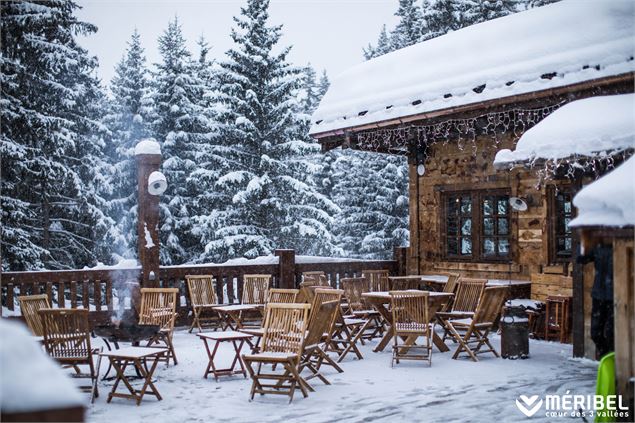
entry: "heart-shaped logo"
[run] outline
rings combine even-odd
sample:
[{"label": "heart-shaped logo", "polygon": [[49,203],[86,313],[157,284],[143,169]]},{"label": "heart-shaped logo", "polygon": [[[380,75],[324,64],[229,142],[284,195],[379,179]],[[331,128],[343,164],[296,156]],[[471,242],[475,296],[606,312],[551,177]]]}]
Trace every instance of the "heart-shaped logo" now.
[{"label": "heart-shaped logo", "polygon": [[519,399],[516,399],[516,404],[519,410],[528,417],[532,416],[539,410],[543,403],[542,399],[538,401],[538,395],[533,395],[535,396],[528,397],[524,395],[520,395]]}]

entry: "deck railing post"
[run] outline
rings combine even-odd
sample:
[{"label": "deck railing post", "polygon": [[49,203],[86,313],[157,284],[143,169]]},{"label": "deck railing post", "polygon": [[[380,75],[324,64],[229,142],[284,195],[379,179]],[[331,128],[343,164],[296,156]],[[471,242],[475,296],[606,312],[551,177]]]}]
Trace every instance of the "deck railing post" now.
[{"label": "deck railing post", "polygon": [[141,285],[147,287],[158,286],[159,278],[159,197],[154,189],[154,195],[149,192],[149,179],[151,174],[158,171],[161,164],[161,156],[159,144],[153,140],[143,140],[135,147],[135,155],[137,166],[138,188],[138,258],[142,268],[141,279]]},{"label": "deck railing post", "polygon": [[395,246],[393,250],[393,258],[397,263],[396,269],[397,275],[401,276],[406,275],[407,263],[406,264],[408,247]]},{"label": "deck railing post", "polygon": [[279,288],[295,288],[295,251],[291,249],[275,249],[275,255],[279,257]]}]

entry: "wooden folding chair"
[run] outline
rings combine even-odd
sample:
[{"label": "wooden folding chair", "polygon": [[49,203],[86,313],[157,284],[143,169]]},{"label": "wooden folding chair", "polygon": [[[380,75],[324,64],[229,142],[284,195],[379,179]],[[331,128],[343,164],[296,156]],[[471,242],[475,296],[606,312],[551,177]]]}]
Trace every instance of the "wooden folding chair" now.
[{"label": "wooden folding chair", "polygon": [[[393,352],[391,366],[395,363],[399,364],[399,360],[405,359],[412,360],[427,360],[429,365],[431,365],[433,323],[430,323],[428,300],[429,293],[426,291],[390,291],[391,301],[391,308],[393,319],[391,329],[393,332]],[[423,345],[417,345],[416,340],[421,337],[425,338]],[[420,350],[420,353],[411,353]]]},{"label": "wooden folding chair", "polygon": [[51,308],[46,294],[39,294],[41,295],[19,296],[18,298],[20,306],[21,315],[25,318],[27,325],[34,336],[40,337],[44,335],[44,330],[41,316],[38,310]]},{"label": "wooden folding chair", "polygon": [[444,330],[443,341],[449,336],[444,320],[455,318],[463,318],[467,315],[473,315],[477,307],[480,298],[487,283],[487,279],[461,278],[457,285],[457,291],[450,311],[445,311],[437,312],[436,316]]},{"label": "wooden folding chair", "polygon": [[176,315],[176,304],[178,296],[179,288],[141,288],[141,303],[139,315],[139,325],[157,325],[161,327],[156,337],[152,338],[147,345],[149,346],[163,342],[167,347],[170,350],[165,359],[168,364],[171,357],[175,365],[178,363],[172,341]]},{"label": "wooden folding chair", "polygon": [[[498,358],[499,354],[489,341],[488,336],[500,314],[508,293],[508,287],[504,286],[486,287],[483,293],[476,311],[473,315],[467,314],[462,319],[453,319],[445,321],[445,325],[448,331],[453,337],[459,345],[452,358],[457,359],[461,353],[465,352],[473,361],[478,361],[476,354],[491,352]],[[489,348],[486,350],[480,350],[485,344]]]},{"label": "wooden folding chair", "polygon": [[[446,272],[441,274],[448,277],[448,281],[443,287],[442,292],[455,294],[458,285],[461,278],[459,273]],[[454,297],[451,297],[448,302],[444,304],[441,310],[443,312],[450,310],[454,302]]]},{"label": "wooden folding chair", "polygon": [[[333,351],[338,355],[337,362],[341,362],[349,352],[353,352],[359,360],[364,358],[356,344],[360,339],[355,336],[363,325],[367,324],[368,320],[355,318],[354,316],[345,317],[341,306],[337,311],[332,328],[325,340],[324,352]],[[312,305],[312,309],[318,304],[330,301],[339,300],[340,304],[344,294],[343,290],[330,289],[326,288],[315,289],[315,296]],[[342,371],[340,367],[331,360],[326,360],[321,364],[327,364],[333,366],[338,372]]]},{"label": "wooden folding chair", "polygon": [[363,299],[362,294],[370,291],[369,287],[370,285],[368,279],[363,277],[359,278],[345,278],[341,279],[341,285],[348,303],[348,313],[351,317],[367,321],[355,332],[355,337],[360,339],[363,345],[363,339],[372,339],[379,336],[382,336],[385,329],[380,313],[376,310],[369,307]]},{"label": "wooden folding chair", "polygon": [[195,275],[185,276],[187,283],[193,315],[193,320],[189,332],[190,334],[196,326],[200,332],[203,330],[202,325],[207,324],[215,330],[219,328],[220,320],[218,313],[214,309],[218,304],[213,282],[213,276],[209,275],[193,276]]},{"label": "wooden folding chair", "polygon": [[320,371],[321,364],[326,360],[340,372],[344,371],[324,352],[320,345],[325,336],[329,336],[340,306],[340,300],[332,300],[334,301],[323,302],[312,307],[310,320],[306,337],[304,342],[301,360],[299,368],[299,375],[307,368],[311,373],[305,380],[317,377],[325,384],[330,385],[330,382],[324,377]]},{"label": "wooden folding chair", "polygon": [[[299,387],[304,397],[308,397],[308,391],[312,389],[299,374],[299,366],[302,353],[308,320],[310,304],[282,304],[270,303],[266,310],[264,333],[261,352],[256,354],[241,355],[253,382],[250,393],[250,400],[253,400],[255,393],[266,394],[288,395],[291,403],[296,387]],[[271,372],[267,372],[269,365],[271,365]],[[277,371],[280,365],[282,372]],[[266,383],[269,381],[275,381],[275,383]]]},{"label": "wooden folding chair", "polygon": [[304,272],[302,273],[303,277],[303,282],[309,281],[311,280],[315,280],[319,286],[326,286],[326,287],[330,286],[326,274],[322,271],[312,271],[308,272]]},{"label": "wooden folding chair", "polygon": [[244,305],[248,305],[252,304],[261,305],[265,304],[267,299],[267,293],[269,289],[271,281],[271,275],[257,274],[253,274],[249,275],[244,275],[243,280],[243,294],[241,303]]},{"label": "wooden folding chair", "polygon": [[[338,305],[333,315],[329,326],[323,333],[321,341],[323,342],[324,348],[318,345],[318,350],[313,351],[312,357],[307,357],[312,361],[313,370],[319,372],[323,364],[331,366],[339,373],[343,372],[342,368],[325,352],[333,345],[332,340],[336,333],[342,331],[342,329],[336,329],[336,326],[342,317],[341,308],[341,301],[344,290],[338,290],[327,287],[313,289],[314,294],[311,309],[309,324],[309,328],[319,324],[315,319],[322,319],[317,311],[323,303],[336,301]],[[337,348],[341,354],[347,347],[349,351],[354,348],[359,352],[353,341],[352,335],[348,331],[348,337],[343,333],[337,336],[344,341],[337,345],[342,345],[341,349]],[[306,379],[312,378],[312,375]]]},{"label": "wooden folding chair", "polygon": [[389,270],[362,270],[362,277],[368,281],[369,292],[390,291],[389,274]]},{"label": "wooden folding chair", "polygon": [[[80,309],[39,309],[43,329],[44,343],[47,353],[54,359],[63,365],[74,367],[78,373],[71,375],[75,378],[91,379],[91,385],[79,386],[83,391],[91,393],[91,404],[99,394],[97,385],[101,360],[99,355],[95,366],[93,359],[93,354],[100,354],[101,349],[92,349],[90,339],[90,327],[88,319],[88,310]],[[82,373],[77,366],[88,366],[89,373]]]},{"label": "wooden folding chair", "polygon": [[297,289],[290,289],[272,288],[268,290],[267,303],[295,303],[300,291]]}]

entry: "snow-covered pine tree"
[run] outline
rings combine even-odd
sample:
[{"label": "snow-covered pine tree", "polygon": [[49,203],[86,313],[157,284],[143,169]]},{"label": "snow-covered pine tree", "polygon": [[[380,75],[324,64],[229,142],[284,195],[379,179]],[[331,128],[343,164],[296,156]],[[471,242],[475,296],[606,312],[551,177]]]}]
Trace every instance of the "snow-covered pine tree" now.
[{"label": "snow-covered pine tree", "polygon": [[387,32],[386,25],[384,24],[380,32],[376,45],[374,46],[369,43],[368,47],[363,50],[363,55],[366,60],[383,55],[393,50],[392,44]]},{"label": "snow-covered pine tree", "polygon": [[218,71],[217,64],[208,58],[210,47],[202,36],[197,42],[199,49],[198,62],[196,67],[203,94],[200,102],[201,112],[207,119],[208,138],[205,143],[200,144],[199,149],[194,155],[197,166],[189,175],[186,182],[191,192],[195,192],[196,196],[190,207],[190,211],[192,222],[191,231],[196,240],[196,247],[192,249],[191,262],[204,262],[217,261],[217,257],[210,253],[203,247],[216,239],[216,229],[223,226],[222,215],[219,209],[225,206],[221,202],[222,197],[217,191],[215,184],[218,179],[231,165],[224,157],[225,147],[219,143],[218,136],[219,131],[218,114],[221,106],[217,99],[218,81]]},{"label": "snow-covered pine tree", "polygon": [[328,226],[331,220],[330,212],[336,209],[335,205],[306,182],[308,171],[306,156],[315,152],[316,146],[305,141],[306,134],[302,133],[303,125],[298,115],[301,111],[295,96],[301,81],[300,70],[289,65],[285,60],[290,48],[284,48],[278,53],[273,52],[281,36],[281,26],[268,26],[268,0],[248,0],[239,17],[234,18],[236,25],[231,34],[235,46],[227,52],[227,59],[222,63],[220,97],[226,108],[221,115],[223,124],[222,137],[227,147],[226,157],[230,170],[221,176],[216,185],[225,197],[224,226],[216,231],[218,238],[206,245],[206,252],[220,260],[235,257],[253,257],[269,254],[276,248],[295,248],[301,254],[305,246],[329,237]]},{"label": "snow-covered pine tree", "polygon": [[114,230],[116,238],[112,250],[118,256],[127,258],[136,257],[137,188],[136,169],[134,154],[134,147],[141,139],[151,136],[150,125],[152,106],[149,92],[146,63],[139,33],[135,30],[132,35],[126,51],[117,66],[110,87],[112,94],[109,110],[103,121],[110,131],[108,154],[113,165],[113,172],[111,178],[112,193],[108,206],[108,212],[115,222]]},{"label": "snow-covered pine tree", "polygon": [[106,205],[102,196],[106,181],[101,175],[108,172],[103,156],[102,126],[97,121],[98,107],[103,104],[103,96],[94,73],[97,63],[76,41],[76,35],[94,33],[97,27],[78,20],[73,13],[79,6],[72,1],[52,0],[47,2],[27,1],[1,1],[1,26],[2,44],[1,71],[3,88],[1,100],[0,153],[2,157],[1,207],[2,211],[2,269],[12,270],[77,268],[95,263],[97,259],[107,259],[108,231],[113,222],[99,210]]},{"label": "snow-covered pine tree", "polygon": [[210,123],[205,107],[204,84],[199,77],[198,62],[192,59],[190,53],[186,48],[180,23],[175,16],[158,40],[162,61],[156,65],[153,81],[153,95],[156,117],[153,123],[154,134],[162,145],[163,163],[163,171],[168,182],[168,188],[161,198],[161,225],[160,230],[161,252],[161,261],[165,264],[184,263],[194,259],[198,255],[199,243],[197,238],[192,232],[192,205],[198,194],[198,185],[188,183],[191,173],[198,168],[197,155],[211,139]]},{"label": "snow-covered pine tree", "polygon": [[337,155],[334,167],[333,178],[335,182],[333,189],[333,199],[341,209],[341,213],[336,216],[335,234],[338,245],[346,256],[367,259],[388,259],[392,257],[393,247],[406,245],[408,241],[408,208],[406,167],[402,164],[400,159],[382,154],[347,150]]},{"label": "snow-covered pine tree", "polygon": [[423,25],[423,18],[421,9],[418,0],[399,0],[399,6],[395,15],[400,18],[397,25],[390,35],[390,43],[393,51],[402,48],[415,44],[421,40]]},{"label": "snow-covered pine tree", "polygon": [[422,40],[428,40],[462,28],[468,26],[517,12],[521,8],[523,0],[424,0],[422,5],[424,25]]}]

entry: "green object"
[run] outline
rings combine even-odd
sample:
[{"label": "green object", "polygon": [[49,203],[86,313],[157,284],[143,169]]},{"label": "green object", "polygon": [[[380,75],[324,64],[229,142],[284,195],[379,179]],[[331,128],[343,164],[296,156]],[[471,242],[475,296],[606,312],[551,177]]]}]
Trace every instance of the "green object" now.
[{"label": "green object", "polygon": [[[616,395],[615,366],[615,353],[612,352],[605,355],[600,361],[597,377],[596,388],[596,395],[601,396],[605,398],[604,404],[606,404],[606,398],[610,395]],[[595,422],[614,422],[615,418],[604,416],[600,416],[596,414]],[[605,405],[601,410],[595,410],[596,413],[609,411],[608,410]]]}]

